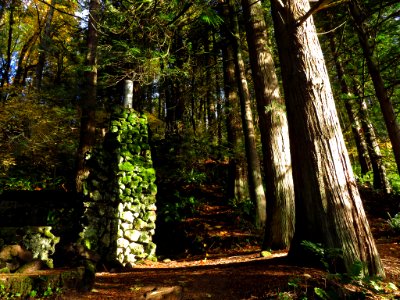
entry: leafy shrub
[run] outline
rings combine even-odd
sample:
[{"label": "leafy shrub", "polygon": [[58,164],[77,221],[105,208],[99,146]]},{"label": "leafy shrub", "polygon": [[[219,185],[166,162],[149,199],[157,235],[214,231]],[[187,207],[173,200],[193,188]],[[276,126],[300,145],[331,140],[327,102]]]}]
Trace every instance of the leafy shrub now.
[{"label": "leafy shrub", "polygon": [[0,184],[2,189],[20,189],[25,190],[57,188],[72,173],[75,160],[75,154],[78,142],[79,121],[77,112],[75,108],[58,106],[50,102],[35,100],[33,95],[19,95],[15,96],[4,103],[0,117]]},{"label": "leafy shrub", "polygon": [[158,209],[158,218],[161,218],[165,223],[174,222],[179,222],[185,218],[192,215],[196,210],[200,204],[198,200],[194,196],[186,197],[181,196],[179,192],[175,192],[175,202],[169,202],[164,204],[159,202]]},{"label": "leafy shrub", "polygon": [[245,200],[240,200],[236,198],[229,200],[229,205],[233,207],[238,214],[247,220],[251,220],[254,218],[255,212],[255,207],[253,201],[252,202],[250,198],[243,199]]},{"label": "leafy shrub", "polygon": [[388,212],[389,218],[388,223],[391,227],[392,229],[398,233],[400,233],[400,213],[397,213],[393,218]]},{"label": "leafy shrub", "polygon": [[327,248],[322,245],[323,244],[318,243],[314,243],[310,241],[302,241],[301,244],[303,247],[315,255],[320,261],[326,270],[328,271],[336,268],[336,260],[340,258],[342,258],[342,249],[338,248]]}]

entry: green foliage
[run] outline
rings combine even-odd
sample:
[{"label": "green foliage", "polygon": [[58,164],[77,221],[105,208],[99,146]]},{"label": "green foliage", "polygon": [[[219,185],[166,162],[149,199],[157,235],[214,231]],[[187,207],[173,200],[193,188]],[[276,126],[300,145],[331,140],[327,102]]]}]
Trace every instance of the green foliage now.
[{"label": "green foliage", "polygon": [[355,165],[354,164],[353,169],[355,176],[356,179],[360,185],[371,187],[373,186],[373,172],[371,171],[369,171],[365,174],[361,174],[361,170],[359,165]]},{"label": "green foliage", "polygon": [[175,201],[167,203],[164,205],[160,206],[158,213],[158,217],[162,220],[167,223],[174,222],[178,222],[182,221],[186,217],[191,216],[196,210],[200,204],[200,203],[195,197],[191,196],[188,197],[182,196],[180,194],[177,190],[174,195],[175,195]]},{"label": "green foliage", "polygon": [[61,184],[67,182],[67,176],[72,173],[75,159],[75,153],[78,141],[77,130],[77,117],[75,109],[56,106],[52,103],[48,103],[35,100],[33,95],[21,95],[10,98],[3,106],[0,116],[0,181],[1,189],[6,190],[14,189],[23,190],[46,189],[61,189]]},{"label": "green foliage", "polygon": [[242,200],[235,198],[233,199],[229,199],[229,205],[232,206],[239,215],[247,220],[252,220],[254,217],[254,213],[255,209],[254,202],[249,198],[247,198]]},{"label": "green foliage", "polygon": [[398,213],[393,217],[388,213],[389,218],[387,222],[391,227],[392,229],[398,233],[400,233],[400,213]]},{"label": "green foliage", "polygon": [[314,292],[319,298],[324,300],[331,299],[326,291],[321,288],[317,287],[315,287],[314,290]]},{"label": "green foliage", "polygon": [[327,271],[334,269],[336,269],[336,262],[337,260],[342,258],[343,256],[342,249],[338,248],[327,248],[322,245],[322,244],[309,241],[302,241],[301,244],[303,247],[312,253],[318,258],[324,267]]}]

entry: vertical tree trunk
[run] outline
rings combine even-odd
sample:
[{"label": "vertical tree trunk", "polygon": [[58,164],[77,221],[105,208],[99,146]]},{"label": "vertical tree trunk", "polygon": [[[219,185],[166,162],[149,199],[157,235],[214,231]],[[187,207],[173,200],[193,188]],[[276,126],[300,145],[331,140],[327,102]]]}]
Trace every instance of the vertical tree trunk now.
[{"label": "vertical tree trunk", "polygon": [[[374,128],[370,120],[368,110],[367,104],[363,97],[359,97],[360,99],[360,112],[362,128],[364,133],[367,145],[367,149],[371,160],[371,164],[373,172],[373,184],[375,189],[380,189],[387,194],[391,193],[391,187],[388,179],[386,173],[386,171],[375,132]],[[354,93],[359,96],[358,92]]]},{"label": "vertical tree trunk", "polygon": [[226,13],[227,20],[229,20],[233,34],[231,40],[233,48],[234,54],[235,72],[239,94],[242,120],[246,153],[248,172],[250,195],[256,207],[256,228],[265,229],[266,219],[266,199],[262,180],[260,164],[256,146],[256,136],[254,127],[250,96],[247,83],[244,64],[241,51],[238,22],[235,14],[233,2],[229,0]]},{"label": "vertical tree trunk", "polygon": [[333,55],[336,71],[341,87],[341,92],[345,95],[357,95],[360,99],[360,117],[355,110],[354,99],[346,99],[345,105],[352,127],[353,134],[355,139],[362,172],[364,167],[364,174],[368,171],[370,166],[372,167],[375,189],[381,189],[387,194],[391,192],[391,188],[386,174],[386,170],[383,162],[382,157],[373,126],[369,119],[367,108],[364,99],[360,97],[357,89],[352,92],[350,87],[347,83],[344,76],[345,72],[336,48],[336,44],[332,33],[329,38],[330,42],[330,47]]},{"label": "vertical tree trunk", "polygon": [[19,54],[16,73],[13,83],[17,85],[22,85],[24,84],[23,79],[23,74],[25,73],[25,69],[27,64],[28,57],[32,47],[35,43],[38,38],[40,33],[39,32],[35,32],[28,40],[23,46]]},{"label": "vertical tree trunk", "polygon": [[41,89],[43,74],[46,59],[46,55],[48,50],[49,42],[51,38],[51,25],[54,14],[54,7],[56,3],[56,0],[52,0],[50,4],[46,19],[44,31],[42,36],[41,37],[39,48],[39,55],[38,62],[36,68],[36,87],[39,91]]},{"label": "vertical tree trunk", "polygon": [[206,36],[204,43],[205,59],[206,72],[205,79],[207,84],[206,87],[206,94],[207,116],[207,130],[211,133],[210,138],[212,142],[215,137],[213,133],[215,129],[215,103],[212,91],[213,87],[211,79],[211,71],[210,71],[212,63],[212,57],[210,53],[210,45],[209,34],[207,31]]},{"label": "vertical tree trunk", "polygon": [[298,22],[310,9],[308,0],[271,0],[276,37],[278,45],[288,116],[295,194],[296,218],[295,233],[289,253],[290,257],[303,262],[307,260],[307,253],[302,244],[303,240],[321,244],[328,249],[341,249],[342,256],[337,257],[336,270],[350,272],[354,265],[360,261],[363,265],[362,275],[384,276],[384,270],[377,251],[356,185],[339,123],[325,63],[312,17],[307,18],[304,22]]},{"label": "vertical tree trunk", "polygon": [[82,192],[83,182],[88,177],[89,171],[85,164],[85,157],[91,150],[95,142],[95,117],[97,88],[97,56],[98,34],[97,27],[99,19],[100,0],[90,0],[89,9],[89,13],[88,36],[87,41],[88,51],[86,61],[87,71],[84,72],[86,88],[86,92],[83,96],[80,104],[81,108],[81,117],[80,140],[79,147],[77,153],[76,189],[78,192]]},{"label": "vertical tree trunk", "polygon": [[15,5],[14,1],[11,1],[10,4],[9,20],[8,25],[9,29],[8,30],[7,51],[7,56],[2,72],[1,87],[9,83],[10,71],[11,68],[12,50],[13,29],[15,21],[14,20],[14,15]]},{"label": "vertical tree trunk", "polygon": [[[359,163],[360,163],[361,171],[362,174],[366,174],[370,169],[370,164],[371,164],[367,146],[365,138],[363,134],[362,126],[359,118],[355,109],[353,101],[350,99],[345,99],[345,106],[348,117],[351,124],[351,127],[357,150]],[[352,94],[348,85],[346,82],[344,75],[345,74],[344,69],[340,60],[339,54],[337,50],[335,39],[333,34],[329,34],[330,49],[332,53],[334,61],[337,76],[340,83],[341,91],[342,94],[348,96]],[[324,29],[327,31],[327,28]]]},{"label": "vertical tree trunk", "polygon": [[374,87],[376,96],[378,98],[386,126],[392,146],[393,151],[399,175],[400,173],[400,129],[392,103],[389,97],[382,78],[371,47],[369,39],[368,29],[361,12],[361,6],[357,0],[351,0],[349,3],[350,12],[354,21],[355,26],[367,65]]},{"label": "vertical tree trunk", "polygon": [[[248,188],[247,174],[245,171],[245,159],[243,153],[242,142],[243,138],[240,117],[239,98],[237,92],[237,85],[235,75],[234,55],[232,46],[227,40],[222,44],[223,60],[224,90],[226,101],[226,117],[229,149],[230,153],[228,172],[228,199],[235,199],[238,201],[244,201],[248,196]],[[225,35],[224,40],[228,38]]]},{"label": "vertical tree trunk", "polygon": [[259,119],[263,153],[267,203],[267,224],[265,233],[264,248],[281,249],[288,249],[294,232],[294,193],[287,121],[284,100],[280,97],[279,87],[272,55],[268,47],[267,29],[261,2],[255,2],[251,0],[241,0],[244,14],[251,67]]}]

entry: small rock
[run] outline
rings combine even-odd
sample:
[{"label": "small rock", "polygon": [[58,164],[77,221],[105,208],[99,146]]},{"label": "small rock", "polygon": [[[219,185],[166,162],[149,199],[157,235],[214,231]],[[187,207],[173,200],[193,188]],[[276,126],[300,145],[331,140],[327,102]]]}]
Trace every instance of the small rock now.
[{"label": "small rock", "polygon": [[45,264],[42,260],[38,259],[35,259],[30,262],[22,266],[16,270],[16,273],[27,273],[36,272],[34,271],[42,270],[45,265]]},{"label": "small rock", "polygon": [[272,255],[272,253],[268,251],[261,251],[260,256],[263,257],[268,257]]},{"label": "small rock", "polygon": [[172,286],[170,287],[157,287],[150,291],[145,293],[144,295],[144,299],[149,300],[179,300],[183,299],[183,290],[181,286]]}]

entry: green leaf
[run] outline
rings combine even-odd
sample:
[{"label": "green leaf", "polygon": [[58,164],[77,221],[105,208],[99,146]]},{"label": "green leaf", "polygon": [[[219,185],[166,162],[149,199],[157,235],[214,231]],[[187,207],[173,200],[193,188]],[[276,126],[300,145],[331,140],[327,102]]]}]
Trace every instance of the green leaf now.
[{"label": "green leaf", "polygon": [[315,293],[319,298],[324,299],[330,299],[329,295],[322,289],[317,287],[315,287],[314,290]]}]

